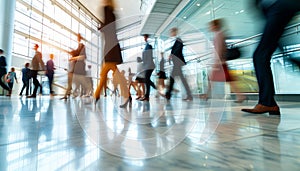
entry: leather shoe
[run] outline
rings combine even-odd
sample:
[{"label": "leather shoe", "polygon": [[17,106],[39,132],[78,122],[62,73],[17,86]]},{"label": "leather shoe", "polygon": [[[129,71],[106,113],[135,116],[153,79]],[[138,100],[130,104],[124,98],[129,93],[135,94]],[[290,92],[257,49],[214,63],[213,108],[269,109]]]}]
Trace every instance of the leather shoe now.
[{"label": "leather shoe", "polygon": [[140,101],[149,101],[149,98],[147,97],[143,97],[145,98],[140,99]]},{"label": "leather shoe", "polygon": [[31,96],[27,96],[27,98],[36,98],[36,95],[29,95]]},{"label": "leather shoe", "polygon": [[258,104],[252,109],[241,109],[241,111],[255,114],[260,114],[269,112],[270,115],[280,115],[280,110],[278,106],[272,106],[272,107],[261,105],[263,104]]}]

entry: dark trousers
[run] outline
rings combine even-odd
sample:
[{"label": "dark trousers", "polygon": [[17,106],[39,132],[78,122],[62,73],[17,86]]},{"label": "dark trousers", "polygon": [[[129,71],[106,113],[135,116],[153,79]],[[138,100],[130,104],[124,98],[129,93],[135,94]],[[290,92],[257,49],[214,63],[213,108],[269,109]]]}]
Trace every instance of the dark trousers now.
[{"label": "dark trousers", "polygon": [[14,83],[13,82],[9,82],[8,85],[8,86],[12,91]]},{"label": "dark trousers", "polygon": [[169,88],[166,94],[167,96],[171,97],[171,94],[173,90],[174,84],[174,78],[177,76],[179,76],[186,91],[188,99],[189,98],[193,97],[192,96],[190,88],[184,76],[182,71],[182,67],[180,66],[178,66],[174,65],[173,68],[172,72],[170,76],[170,83]]},{"label": "dark trousers", "polygon": [[26,88],[26,97],[28,95],[29,91],[29,80],[22,80],[23,84],[20,94],[21,95],[22,95],[25,88]]},{"label": "dark trousers", "polygon": [[42,92],[42,87],[39,82],[37,78],[38,71],[32,70],[31,71],[32,77],[34,86],[34,90],[33,91],[32,96],[36,96],[37,91],[40,86],[40,92]]},{"label": "dark trousers", "polygon": [[52,83],[53,83],[54,75],[55,74],[47,74],[49,85],[50,94],[53,94]]},{"label": "dark trousers", "polygon": [[150,94],[150,86],[152,86],[155,90],[156,88],[155,84],[151,81],[151,77],[153,70],[154,69],[148,69],[150,70],[146,70],[145,73],[145,79],[146,89],[145,98],[149,98]]},{"label": "dark trousers", "polygon": [[259,89],[259,102],[257,103],[267,106],[277,106],[276,102],[274,98],[275,91],[273,78],[271,68],[271,63],[270,63],[272,56],[278,45],[279,40],[282,35],[287,24],[292,19],[296,12],[300,10],[300,0],[278,0],[277,2],[267,9],[265,10],[266,22],[261,39],[258,46],[255,51],[253,57],[254,66],[258,83]]}]

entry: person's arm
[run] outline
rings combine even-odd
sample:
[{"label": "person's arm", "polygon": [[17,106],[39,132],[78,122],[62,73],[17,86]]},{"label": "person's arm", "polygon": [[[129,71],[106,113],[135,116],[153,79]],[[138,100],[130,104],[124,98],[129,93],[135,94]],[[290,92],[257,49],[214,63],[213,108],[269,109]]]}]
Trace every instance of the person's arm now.
[{"label": "person's arm", "polygon": [[18,83],[17,77],[16,76],[16,72],[14,75],[15,80],[16,78],[16,83]]},{"label": "person's arm", "polygon": [[84,55],[80,55],[78,56],[72,57],[68,60],[71,61],[84,60],[85,58],[85,56]]}]

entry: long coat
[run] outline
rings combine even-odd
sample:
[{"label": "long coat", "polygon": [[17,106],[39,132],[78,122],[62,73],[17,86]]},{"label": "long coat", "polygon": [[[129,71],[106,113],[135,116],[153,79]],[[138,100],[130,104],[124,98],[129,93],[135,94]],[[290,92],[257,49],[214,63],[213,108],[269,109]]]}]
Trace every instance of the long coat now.
[{"label": "long coat", "polygon": [[122,63],[123,62],[121,54],[121,49],[117,38],[116,29],[116,25],[115,20],[116,18],[113,12],[113,9],[109,6],[105,6],[104,8],[105,20],[101,29],[102,33],[103,31],[105,41],[104,50],[104,61],[107,62],[115,62],[118,64]]}]

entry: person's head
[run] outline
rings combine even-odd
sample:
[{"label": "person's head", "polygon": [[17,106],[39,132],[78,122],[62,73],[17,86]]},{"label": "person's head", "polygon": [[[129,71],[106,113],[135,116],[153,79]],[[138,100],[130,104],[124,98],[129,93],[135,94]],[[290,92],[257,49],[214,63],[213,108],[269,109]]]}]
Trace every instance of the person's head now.
[{"label": "person's head", "polygon": [[0,50],[0,54],[3,54],[4,52],[1,48]]},{"label": "person's head", "polygon": [[52,61],[54,58],[54,54],[50,54],[49,57]]},{"label": "person's head", "polygon": [[33,49],[37,51],[39,47],[39,45],[37,44],[35,44]]},{"label": "person's head", "polygon": [[30,65],[30,63],[25,63],[25,68],[28,68]]},{"label": "person's head", "polygon": [[77,41],[80,42],[81,42],[82,38],[81,34],[79,32],[77,35]]},{"label": "person's head", "polygon": [[102,0],[102,5],[105,6],[109,6],[113,8],[114,9],[115,8],[115,4],[114,0]]},{"label": "person's head", "polygon": [[178,33],[178,28],[174,27],[170,29],[170,36],[172,37],[176,37]]},{"label": "person's head", "polygon": [[213,20],[209,22],[209,26],[210,30],[214,32],[217,31],[221,30],[223,26],[223,20],[221,19],[216,19],[214,20]]},{"label": "person's head", "polygon": [[146,43],[149,37],[149,35],[147,34],[144,34],[143,36]]},{"label": "person's head", "polygon": [[13,66],[11,69],[11,72],[14,72],[15,70],[15,68]]}]

